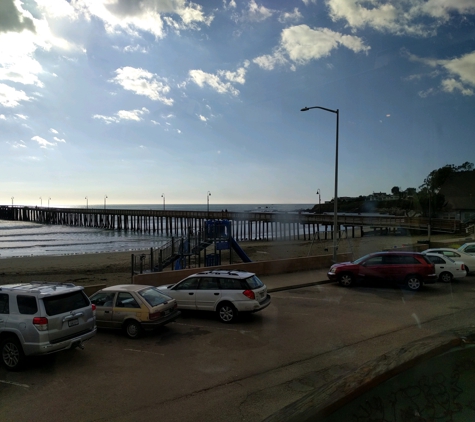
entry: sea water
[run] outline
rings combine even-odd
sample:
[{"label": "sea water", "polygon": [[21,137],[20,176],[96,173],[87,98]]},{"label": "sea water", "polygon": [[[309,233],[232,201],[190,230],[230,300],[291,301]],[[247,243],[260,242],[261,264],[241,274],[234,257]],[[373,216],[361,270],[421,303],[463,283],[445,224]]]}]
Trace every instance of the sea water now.
[{"label": "sea water", "polygon": [[[155,233],[141,233],[130,231],[60,225],[47,225],[29,222],[0,220],[0,258],[53,255],[68,255],[92,253],[136,251],[159,247],[167,242],[171,238]],[[314,204],[224,204],[210,205],[210,211],[251,212],[297,212],[298,210],[311,209]],[[162,209],[162,205],[144,205],[108,205],[107,209],[155,210]],[[167,211],[207,211],[207,205],[171,205],[165,207]],[[76,208],[85,208],[83,205]]]}]

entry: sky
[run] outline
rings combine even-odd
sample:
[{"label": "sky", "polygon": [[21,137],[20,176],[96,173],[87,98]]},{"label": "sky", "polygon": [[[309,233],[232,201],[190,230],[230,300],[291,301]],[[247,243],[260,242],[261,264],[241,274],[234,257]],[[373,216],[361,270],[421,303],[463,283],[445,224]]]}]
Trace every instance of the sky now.
[{"label": "sky", "polygon": [[[445,165],[475,161],[475,0],[249,0],[215,0],[191,2],[180,0],[0,0],[0,204],[57,206],[102,204],[107,195],[107,204],[161,204],[165,196],[167,204],[234,204],[318,203],[318,190],[323,202],[334,198],[337,119],[338,123],[338,196],[356,196],[411,187],[418,188],[431,171]],[[318,106],[334,111],[313,109],[301,113],[301,108]]]}]

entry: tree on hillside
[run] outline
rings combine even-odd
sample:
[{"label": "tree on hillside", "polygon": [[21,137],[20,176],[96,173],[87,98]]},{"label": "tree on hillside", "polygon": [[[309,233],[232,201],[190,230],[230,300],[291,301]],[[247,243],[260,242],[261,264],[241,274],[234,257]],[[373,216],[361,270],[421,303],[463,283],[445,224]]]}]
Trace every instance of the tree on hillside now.
[{"label": "tree on hillside", "polygon": [[391,192],[395,197],[396,195],[400,197],[401,196],[401,192],[400,187],[396,186],[394,186],[391,190]]},{"label": "tree on hillside", "polygon": [[456,166],[452,164],[444,166],[429,173],[429,175],[424,179],[424,183],[418,188],[422,189],[426,188],[432,193],[437,193],[450,175],[453,173],[473,170],[475,164],[468,162],[466,162],[461,165]]}]

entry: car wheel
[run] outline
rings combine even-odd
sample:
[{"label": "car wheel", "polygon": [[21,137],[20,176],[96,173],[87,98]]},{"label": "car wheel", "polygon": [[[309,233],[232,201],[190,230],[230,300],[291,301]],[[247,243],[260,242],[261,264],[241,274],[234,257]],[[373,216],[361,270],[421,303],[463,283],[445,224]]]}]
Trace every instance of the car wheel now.
[{"label": "car wheel", "polygon": [[466,265],[465,264],[465,268],[467,275],[468,275],[470,271],[469,267]]},{"label": "car wheel", "polygon": [[234,306],[230,303],[223,303],[218,306],[218,311],[217,309],[218,316],[221,321],[222,322],[226,323],[230,323],[236,320],[238,312]]},{"label": "car wheel", "polygon": [[18,340],[14,337],[8,337],[1,341],[2,364],[9,370],[12,371],[16,371],[20,370],[23,365],[24,361],[24,356],[23,351],[21,345]]},{"label": "car wheel", "polygon": [[412,276],[408,276],[406,280],[406,286],[409,290],[414,291],[419,291],[422,287],[422,283],[421,279],[418,276],[414,275],[410,275]]},{"label": "car wheel", "polygon": [[440,274],[439,279],[441,282],[448,283],[452,282],[453,278],[453,275],[449,272],[444,272]]},{"label": "car wheel", "polygon": [[339,284],[344,287],[349,287],[353,285],[354,283],[354,277],[352,274],[348,273],[344,273],[340,275],[339,274],[338,280]]},{"label": "car wheel", "polygon": [[132,320],[130,320],[125,323],[125,332],[126,334],[129,338],[134,339],[139,338],[142,333],[142,328],[140,324],[136,321]]}]

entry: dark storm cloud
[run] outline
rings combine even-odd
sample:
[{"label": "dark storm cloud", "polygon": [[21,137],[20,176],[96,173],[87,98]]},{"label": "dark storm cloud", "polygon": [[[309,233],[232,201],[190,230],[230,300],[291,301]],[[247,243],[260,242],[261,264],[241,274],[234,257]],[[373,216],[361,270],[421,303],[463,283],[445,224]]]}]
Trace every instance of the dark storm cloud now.
[{"label": "dark storm cloud", "polygon": [[26,29],[35,32],[35,28],[33,22],[30,18],[22,16],[20,12],[14,4],[14,0],[0,0],[0,32],[21,32]]}]

